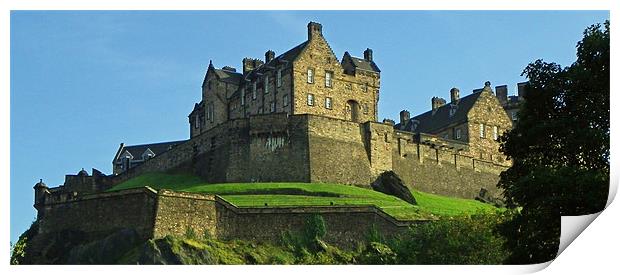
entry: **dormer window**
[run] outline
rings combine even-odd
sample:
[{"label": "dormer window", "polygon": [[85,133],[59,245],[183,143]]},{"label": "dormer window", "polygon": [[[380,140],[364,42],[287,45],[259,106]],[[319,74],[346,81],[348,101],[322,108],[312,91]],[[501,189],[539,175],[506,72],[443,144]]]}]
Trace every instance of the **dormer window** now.
[{"label": "dormer window", "polygon": [[313,69],[309,68],[307,71],[307,83],[311,84],[314,83],[314,74]]}]

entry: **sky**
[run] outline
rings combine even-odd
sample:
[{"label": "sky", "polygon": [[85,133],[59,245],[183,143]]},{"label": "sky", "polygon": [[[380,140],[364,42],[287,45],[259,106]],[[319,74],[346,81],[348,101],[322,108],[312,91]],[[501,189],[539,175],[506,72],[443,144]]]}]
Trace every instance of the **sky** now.
[{"label": "sky", "polygon": [[50,187],[63,184],[65,174],[76,174],[82,167],[89,172],[95,168],[107,174],[112,172],[112,160],[121,142],[129,145],[187,139],[189,135],[188,115],[201,97],[200,87],[210,60],[216,67],[231,66],[240,70],[243,57],[263,58],[266,50],[273,50],[278,55],[306,40],[308,21],[322,23],[324,36],[340,60],[346,50],[353,56],[362,57],[366,48],[372,48],[374,60],[381,70],[379,117],[398,120],[399,111],[407,109],[414,115],[430,110],[431,96],[448,98],[451,87],[459,88],[463,97],[489,80],[493,86],[508,85],[509,95],[516,94],[516,83],[527,80],[520,75],[526,65],[538,59],[567,66],[575,60],[575,47],[586,27],[610,18],[607,11],[175,11],[12,11],[10,21],[10,239],[14,243],[36,218],[33,202],[33,185],[41,179]]}]

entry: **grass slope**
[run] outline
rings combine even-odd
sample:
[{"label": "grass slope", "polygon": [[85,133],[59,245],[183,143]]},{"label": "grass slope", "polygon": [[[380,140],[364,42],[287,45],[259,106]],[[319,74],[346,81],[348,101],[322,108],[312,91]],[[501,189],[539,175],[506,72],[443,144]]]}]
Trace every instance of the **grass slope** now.
[{"label": "grass slope", "polygon": [[419,205],[412,205],[398,198],[368,189],[340,184],[312,183],[234,183],[212,184],[207,183],[197,177],[189,175],[173,175],[161,173],[153,173],[137,177],[113,187],[110,191],[149,186],[155,189],[168,189],[178,191],[219,195],[224,199],[239,207],[264,207],[266,203],[268,207],[301,206],[357,205],[374,205],[396,218],[403,220],[425,219],[437,216],[454,216],[496,210],[493,206],[472,200],[445,197],[421,192],[413,190],[413,194]]}]

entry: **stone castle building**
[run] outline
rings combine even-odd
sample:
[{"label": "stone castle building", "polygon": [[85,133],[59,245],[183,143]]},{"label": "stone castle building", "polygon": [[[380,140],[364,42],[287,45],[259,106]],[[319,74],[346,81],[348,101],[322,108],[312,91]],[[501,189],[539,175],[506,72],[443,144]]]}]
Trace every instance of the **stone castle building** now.
[{"label": "stone castle building", "polygon": [[358,122],[376,121],[380,82],[380,70],[374,62],[372,49],[363,52],[364,58],[353,57],[347,51],[340,62],[323,36],[321,24],[310,22],[308,26],[307,40],[278,56],[271,50],[266,51],[264,60],[249,58],[242,59],[242,72],[237,72],[235,68],[228,66],[217,69],[210,63],[202,85],[202,101],[197,103],[189,116],[190,130],[190,137],[195,137],[229,120],[270,113],[285,113],[289,115],[309,114]]},{"label": "stone castle building", "polygon": [[[310,22],[306,41],[277,56],[272,50],[266,51],[264,60],[243,58],[241,72],[227,65],[219,69],[210,62],[202,84],[202,100],[195,104],[189,116],[190,140],[128,146],[121,144],[113,159],[113,175],[106,175],[94,169],[91,175],[82,170],[76,175],[68,175],[63,185],[51,188],[41,181],[35,185],[35,207],[41,220],[40,231],[46,232],[83,226],[87,231],[100,225],[138,227],[149,237],[180,231],[178,223],[203,232],[206,223],[214,235],[229,236],[235,222],[249,228],[266,220],[258,214],[273,211],[282,219],[297,219],[280,209],[238,209],[215,197],[185,194],[172,194],[147,188],[140,191],[125,191],[113,194],[104,191],[124,181],[146,173],[159,172],[190,173],[201,177],[207,182],[321,182],[369,187],[383,171],[393,171],[410,187],[424,192],[471,199],[477,196],[483,188],[491,196],[500,196],[496,186],[500,174],[512,164],[499,151],[498,136],[511,129],[526,84],[518,84],[518,96],[508,96],[507,86],[497,86],[494,93],[490,83],[468,95],[462,95],[457,87],[449,90],[450,102],[438,97],[432,98],[429,111],[412,117],[408,111],[401,111],[398,123],[388,119],[379,122],[377,109],[380,91],[380,70],[370,49],[364,50],[362,59],[345,52],[340,62],[326,40],[320,23]],[[362,215],[365,219],[384,222],[390,228],[406,226],[373,208],[351,208],[354,214],[337,207],[320,209],[331,215],[338,228],[347,231],[350,225],[340,224],[342,215]],[[202,205],[206,214],[199,219],[192,219],[191,205]],[[135,209],[126,216],[110,215],[109,209]],[[95,223],[90,220],[90,216],[99,218]],[[176,212],[183,214],[174,220]],[[233,222],[229,219],[244,216]],[[304,213],[316,211],[309,208]]]}]

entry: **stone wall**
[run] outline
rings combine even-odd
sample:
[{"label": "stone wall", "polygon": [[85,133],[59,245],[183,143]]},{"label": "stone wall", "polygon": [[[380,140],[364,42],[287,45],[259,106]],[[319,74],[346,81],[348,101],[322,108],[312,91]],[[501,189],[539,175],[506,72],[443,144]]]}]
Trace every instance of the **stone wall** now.
[{"label": "stone wall", "polygon": [[397,220],[386,214],[381,210],[374,207],[362,206],[336,206],[314,207],[286,207],[238,208],[222,199],[217,198],[218,238],[223,239],[243,239],[248,240],[278,242],[286,231],[296,233],[302,232],[308,219],[312,216],[318,214],[324,219],[327,231],[324,241],[343,247],[352,248],[360,242],[364,242],[373,226],[385,236],[393,236],[406,230],[413,222]]},{"label": "stone wall", "polygon": [[365,241],[373,225],[384,236],[393,236],[407,229],[413,222],[396,220],[381,210],[371,206],[333,206],[311,207],[261,207],[239,208],[216,196],[161,190],[157,192],[149,188],[140,188],[107,193],[102,193],[60,201],[46,203],[42,209],[44,213],[40,217],[40,233],[47,234],[69,229],[82,231],[91,236],[100,236],[122,228],[133,228],[145,239],[163,237],[167,235],[186,236],[190,230],[200,239],[207,235],[221,239],[239,239],[278,242],[285,231],[302,232],[308,218],[316,214],[321,215],[325,221],[327,230],[326,241],[337,246],[352,248],[358,243]]},{"label": "stone wall", "polygon": [[174,192],[167,190],[160,190],[158,195],[153,234],[153,238],[160,238],[169,235],[183,236],[191,231],[198,237],[209,236],[215,236],[217,225],[216,221],[215,198],[213,195],[204,195],[192,193]]},{"label": "stone wall", "polygon": [[149,188],[141,188],[107,193],[92,194],[79,197],[67,197],[49,198],[39,211],[41,216],[39,230],[42,234],[61,231],[67,229],[78,230],[94,234],[105,234],[123,228],[134,228],[142,237],[149,238],[152,234],[155,207],[157,195],[155,191]]},{"label": "stone wall", "polygon": [[407,133],[399,132],[393,146],[392,157],[393,169],[409,187],[425,192],[453,197],[472,199],[477,196],[481,188],[485,188],[494,196],[499,196],[502,192],[495,186],[499,180],[499,174],[509,167],[470,157],[466,151],[461,151],[444,148],[435,148],[429,145],[413,142],[413,138],[402,135]]}]

